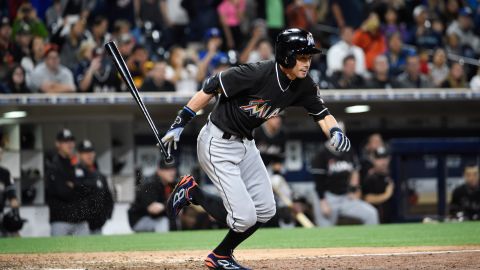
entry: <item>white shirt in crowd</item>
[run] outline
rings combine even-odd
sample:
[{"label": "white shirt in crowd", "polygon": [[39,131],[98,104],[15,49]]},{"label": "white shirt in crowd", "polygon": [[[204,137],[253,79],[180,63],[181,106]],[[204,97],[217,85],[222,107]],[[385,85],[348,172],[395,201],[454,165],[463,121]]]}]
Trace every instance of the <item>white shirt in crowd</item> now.
[{"label": "white shirt in crowd", "polygon": [[181,5],[182,0],[168,0],[167,3],[167,8],[168,16],[171,22],[176,25],[184,25],[188,24],[189,20],[188,16],[185,10]]},{"label": "white shirt in crowd", "polygon": [[362,49],[354,45],[348,45],[345,41],[341,40],[335,44],[328,50],[327,57],[327,74],[330,75],[334,72],[338,70],[342,70],[343,64],[343,59],[350,54],[354,56],[356,60],[356,73],[363,76],[366,72],[365,61],[365,55]]},{"label": "white shirt in crowd", "polygon": [[[196,78],[198,71],[198,67],[193,64],[189,64],[180,71],[180,79],[174,82],[176,91],[176,93],[192,95],[196,93],[198,89],[198,83]],[[175,74],[175,70],[169,65],[166,69],[166,80],[172,81]]]},{"label": "white shirt in crowd", "polygon": [[40,63],[42,64],[37,65],[31,73],[30,79],[27,83],[27,86],[34,92],[39,92],[41,87],[44,82],[50,82],[66,84],[71,85],[73,89],[76,89],[75,85],[72,72],[67,68],[61,65],[59,66],[57,71],[53,72],[48,69],[45,63]]}]

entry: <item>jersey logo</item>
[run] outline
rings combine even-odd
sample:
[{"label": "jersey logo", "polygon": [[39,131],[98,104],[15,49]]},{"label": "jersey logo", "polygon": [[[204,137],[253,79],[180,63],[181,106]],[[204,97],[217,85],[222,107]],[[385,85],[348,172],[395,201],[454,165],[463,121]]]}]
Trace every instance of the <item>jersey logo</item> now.
[{"label": "jersey logo", "polygon": [[257,100],[253,100],[249,102],[249,105],[240,106],[241,109],[246,112],[251,116],[258,118],[267,119],[277,116],[280,112],[280,108],[273,109],[273,111],[272,112],[272,108],[273,107],[268,104],[268,100],[259,99]]}]

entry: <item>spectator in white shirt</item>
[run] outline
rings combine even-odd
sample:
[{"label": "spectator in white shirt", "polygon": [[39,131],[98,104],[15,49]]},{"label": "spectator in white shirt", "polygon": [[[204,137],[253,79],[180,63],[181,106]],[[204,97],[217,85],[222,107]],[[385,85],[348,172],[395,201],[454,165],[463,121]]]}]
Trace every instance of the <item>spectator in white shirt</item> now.
[{"label": "spectator in white shirt", "polygon": [[327,74],[332,75],[336,71],[342,70],[343,64],[343,59],[348,55],[354,55],[356,63],[355,73],[362,75],[366,73],[365,60],[365,55],[362,49],[352,44],[353,34],[353,28],[347,26],[342,29],[341,36],[341,40],[335,44],[328,50],[327,57]]}]

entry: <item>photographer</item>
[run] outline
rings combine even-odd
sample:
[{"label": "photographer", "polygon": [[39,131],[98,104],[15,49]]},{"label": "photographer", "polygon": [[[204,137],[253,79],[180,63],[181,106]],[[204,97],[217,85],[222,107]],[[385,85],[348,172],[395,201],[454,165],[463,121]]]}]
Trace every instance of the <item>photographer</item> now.
[{"label": "photographer", "polygon": [[78,55],[80,61],[75,72],[75,78],[79,91],[84,92],[113,92],[120,91],[121,82],[110,62],[104,57],[104,50],[100,47],[96,48],[94,42],[84,41],[80,47]]}]

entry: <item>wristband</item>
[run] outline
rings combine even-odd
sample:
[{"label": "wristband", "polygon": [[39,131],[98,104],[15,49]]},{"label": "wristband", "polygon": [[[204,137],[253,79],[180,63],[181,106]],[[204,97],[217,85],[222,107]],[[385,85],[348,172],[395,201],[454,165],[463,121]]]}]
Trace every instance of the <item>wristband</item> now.
[{"label": "wristband", "polygon": [[339,127],[334,127],[329,130],[330,136],[331,137],[333,137],[333,134],[336,132],[344,133],[343,132]]},{"label": "wristband", "polygon": [[172,129],[180,127],[185,127],[196,115],[196,113],[188,107],[186,106],[184,106],[182,110],[175,119],[174,123],[171,125],[170,129]]}]

